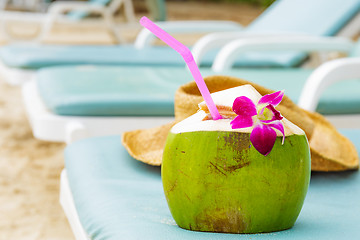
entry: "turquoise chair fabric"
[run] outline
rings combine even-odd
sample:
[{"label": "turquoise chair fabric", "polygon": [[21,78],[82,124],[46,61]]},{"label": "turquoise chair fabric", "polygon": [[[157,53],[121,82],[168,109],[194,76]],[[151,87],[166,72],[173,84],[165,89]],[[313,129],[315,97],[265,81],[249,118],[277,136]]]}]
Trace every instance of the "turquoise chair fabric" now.
[{"label": "turquoise chair fabric", "polygon": [[37,83],[39,92],[48,108],[54,113],[64,115],[91,116],[124,116],[128,115],[133,116],[170,116],[174,114],[174,94],[177,88],[188,81],[189,77],[184,68],[174,68],[174,71],[181,69],[185,76],[184,78],[174,78],[171,68],[164,69],[148,68],[143,69],[139,72],[137,68],[131,67],[104,67],[100,68],[94,67],[56,67],[40,70],[37,75]]},{"label": "turquoise chair fabric", "polygon": [[0,58],[5,65],[11,67],[29,69],[38,69],[51,66],[66,65],[91,64],[102,65],[140,65],[153,66],[157,65],[166,66],[185,66],[183,59],[179,56],[177,52],[165,47],[155,47],[138,50],[131,45],[113,46],[67,46],[39,45],[30,47],[25,45],[9,45],[0,48]]},{"label": "turquoise chair fabric", "polygon": [[[298,1],[290,0],[277,0],[260,16],[246,28],[246,32],[253,33],[279,32],[302,33],[319,36],[334,36],[355,15],[360,11],[360,1],[346,1],[338,0],[334,1],[302,0]],[[299,65],[306,58],[306,54],[298,52],[286,52],[266,53],[262,52],[248,54],[243,56],[237,60],[237,64],[243,66],[258,66],[259,58],[262,66],[293,67]],[[333,13],[338,14],[339,18],[331,16]],[[274,64],[272,59],[276,59],[276,64]],[[253,60],[258,59],[257,62]]]},{"label": "turquoise chair fabric", "polygon": [[[267,10],[253,23],[247,28],[243,32],[268,32],[307,33],[318,36],[326,36],[336,34],[354,15],[360,11],[360,0],[319,0],[315,1],[311,0],[279,0]],[[77,46],[49,46],[43,47],[33,46],[5,46],[0,49],[0,59],[6,64],[12,67],[23,68],[37,68],[56,65],[73,64],[130,64],[141,65],[146,64],[151,65],[158,64],[163,65],[166,60],[158,62],[158,59],[167,59],[174,55],[174,51],[168,47],[163,47],[164,49],[138,51],[128,46],[122,47],[93,47],[89,46],[85,48]],[[271,53],[266,54],[253,53],[245,55],[236,61],[238,66],[257,66],[290,67],[297,66],[303,60],[306,55],[297,52],[278,53],[275,54]],[[182,59],[179,55],[176,60],[171,58],[166,65],[178,64],[183,65]],[[212,61],[214,53],[204,57]],[[21,50],[15,50],[19,47]]]},{"label": "turquoise chair fabric", "polygon": [[[135,160],[130,157],[121,144],[121,136],[111,136],[82,140],[68,146],[65,151],[65,161],[70,187],[78,214],[83,227],[90,239],[114,240],[121,239],[146,239],[150,240],[165,239],[182,240],[186,239],[207,240],[247,239],[260,240],[282,239],[303,240],[360,239],[359,225],[360,221],[360,171],[353,171],[333,173],[312,173],[310,185],[301,213],[294,227],[288,230],[273,233],[248,235],[195,232],[179,228],[174,221],[168,209],[162,187],[159,167],[151,167]],[[352,140],[360,153],[360,129],[350,129],[342,132]]]},{"label": "turquoise chair fabric", "polygon": [[[253,32],[271,32],[275,31],[282,32],[284,31],[289,32],[293,31],[307,33],[313,35],[323,35],[328,36],[336,34],[353,16],[359,12],[360,1],[354,0],[347,1],[335,0],[330,1],[308,0],[303,0],[299,1],[295,0],[277,0],[261,15],[253,22],[248,26],[247,30]],[[338,17],[334,17],[327,14],[331,12],[339,16]],[[269,22],[271,22],[271,26],[269,29]]]},{"label": "turquoise chair fabric", "polygon": [[[67,14],[67,16],[71,19],[76,20],[80,20],[89,16],[89,13],[85,11],[72,11]],[[108,5],[111,1],[112,0],[90,0],[88,1],[90,5],[100,6],[104,6]]]},{"label": "turquoise chair fabric", "polygon": [[[39,71],[36,78],[39,93],[48,109],[57,114],[62,115],[91,116],[107,116],[146,115],[150,116],[165,115],[174,115],[174,93],[179,86],[193,80],[191,73],[184,68],[174,67],[163,68],[159,67],[148,68],[126,67],[94,67],[58,67],[46,68]],[[235,69],[221,73],[223,75],[233,76],[245,79],[275,90],[283,90],[294,102],[298,101],[301,90],[312,70],[306,69],[264,69]],[[339,82],[329,87],[322,96],[317,111],[324,114],[335,114],[360,113],[360,80],[351,80],[353,81]],[[215,75],[210,69],[205,68],[201,70],[203,76]]]}]

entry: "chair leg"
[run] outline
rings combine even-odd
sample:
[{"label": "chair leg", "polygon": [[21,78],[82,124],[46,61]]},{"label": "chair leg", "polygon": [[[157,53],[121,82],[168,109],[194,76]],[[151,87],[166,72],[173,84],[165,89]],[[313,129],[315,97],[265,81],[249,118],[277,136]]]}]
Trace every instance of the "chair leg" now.
[{"label": "chair leg", "polygon": [[0,10],[5,10],[5,9],[8,4],[10,0],[0,0]]},{"label": "chair leg", "polygon": [[165,21],[166,19],[166,10],[165,1],[163,0],[146,0],[146,3],[149,10],[151,16],[154,21]]},{"label": "chair leg", "polygon": [[127,21],[131,23],[132,22],[136,22],[136,18],[135,16],[134,9],[133,5],[132,0],[124,0],[124,10]]},{"label": "chair leg", "polygon": [[40,30],[36,41],[41,41],[48,35],[49,35],[55,23],[57,17],[56,15],[48,14],[48,16],[46,16],[44,22],[40,24]]},{"label": "chair leg", "polygon": [[116,28],[116,26],[113,14],[111,11],[104,11],[102,14],[102,16],[104,20],[106,26],[108,30],[109,31],[110,31],[116,40],[117,43],[125,43],[126,41],[121,35],[119,32],[119,29]]},{"label": "chair leg", "polygon": [[10,38],[8,33],[7,30],[6,25],[6,21],[2,19],[0,19],[0,34],[4,39],[6,42],[9,41]]},{"label": "chair leg", "polygon": [[117,43],[121,43],[122,44],[126,43],[126,41],[122,36],[119,31],[120,30],[115,27],[116,26],[111,26],[109,29],[113,35],[116,40]]}]

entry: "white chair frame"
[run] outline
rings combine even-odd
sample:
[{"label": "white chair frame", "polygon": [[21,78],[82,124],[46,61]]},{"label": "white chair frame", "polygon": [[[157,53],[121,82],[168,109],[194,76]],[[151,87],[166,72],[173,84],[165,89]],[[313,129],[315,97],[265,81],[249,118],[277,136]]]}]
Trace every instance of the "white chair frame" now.
[{"label": "white chair frame", "polygon": [[100,15],[100,19],[94,20],[87,20],[77,21],[77,23],[85,25],[98,25],[106,28],[114,34],[118,42],[122,43],[124,40],[117,30],[114,18],[115,12],[124,4],[125,15],[129,23],[134,23],[136,20],[131,0],[112,0],[110,4],[107,6],[92,5],[86,2],[76,1],[71,2],[63,1],[55,2],[50,5],[47,13],[18,12],[12,11],[0,11],[0,30],[6,41],[20,41],[7,31],[6,24],[9,21],[19,21],[34,22],[40,24],[40,33],[34,38],[32,40],[39,43],[51,30],[56,23],[60,22],[64,24],[74,24],[74,21],[66,17],[66,13],[70,11],[82,11],[90,13],[94,13]]},{"label": "white chair frame", "polygon": [[[319,67],[310,75],[305,84],[302,90],[299,100],[298,105],[304,109],[311,111],[315,111],[322,93],[327,88],[333,84],[342,81],[354,80],[355,79],[360,80],[360,58],[345,58],[341,59],[337,59],[323,64]],[[348,114],[344,115],[327,115],[326,117],[335,125],[341,125],[349,127],[353,127],[357,128],[360,127],[360,114]],[[360,95],[360,88],[359,93]],[[359,107],[360,110],[360,104]]]},{"label": "white chair frame", "polygon": [[[231,68],[234,64],[236,57],[249,51],[299,50],[307,52],[318,51],[323,52],[336,51],[348,54],[354,49],[355,43],[347,39],[340,37],[327,38],[315,37],[307,37],[303,36],[299,37],[294,36],[290,36],[279,39],[274,38],[270,39],[244,39],[231,41],[221,49],[216,58],[212,67],[215,72],[221,72]],[[315,111],[314,106],[317,106],[320,94],[328,86],[335,82],[358,77],[358,73],[360,66],[356,64],[358,61],[351,58],[331,61],[317,68],[310,76],[302,93],[301,102],[299,102],[300,107],[311,111]],[[337,127],[347,128],[358,127],[360,122],[360,114],[348,114],[344,115],[326,115],[326,118]],[[307,94],[308,91],[312,94]],[[350,72],[345,72],[350,70]]]},{"label": "white chair frame", "polygon": [[348,39],[340,37],[328,37],[306,36],[302,36],[288,35],[290,36],[278,38],[277,37],[267,38],[243,39],[235,40],[228,43],[221,49],[217,55],[212,68],[216,72],[221,72],[232,68],[235,63],[236,58],[245,53],[253,51],[293,51],[316,52],[327,52],[334,51],[348,53],[354,49],[354,43]]},{"label": "white chair frame", "polygon": [[[222,33],[215,33],[209,34],[200,39],[193,47],[192,51],[194,58],[196,62],[200,62],[205,52],[216,48],[220,48],[224,46],[230,42],[230,41],[241,40],[248,38],[253,38],[257,36],[258,39],[260,39],[260,44],[264,45],[266,41],[261,42],[261,39],[268,38],[272,38],[276,41],[278,39],[290,37],[295,37],[295,38],[303,36],[308,38],[309,34],[294,32],[295,33],[287,32],[269,32],[265,34],[252,33],[240,32],[224,32]],[[360,12],[335,35],[338,37],[352,38],[360,33]]]},{"label": "white chair frame", "polygon": [[70,188],[66,170],[65,169],[61,171],[60,184],[60,194],[59,199],[60,203],[69,222],[69,224],[72,230],[76,240],[89,240],[91,239],[86,233],[80,221],[75,205],[73,198],[73,196]]}]

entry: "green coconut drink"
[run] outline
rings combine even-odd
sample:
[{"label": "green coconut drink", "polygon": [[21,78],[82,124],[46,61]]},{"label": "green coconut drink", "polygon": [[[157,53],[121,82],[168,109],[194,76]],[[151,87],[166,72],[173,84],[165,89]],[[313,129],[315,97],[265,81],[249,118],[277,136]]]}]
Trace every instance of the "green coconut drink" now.
[{"label": "green coconut drink", "polygon": [[[254,146],[250,139],[252,127],[233,129],[231,123],[234,118],[226,118],[214,121],[206,111],[202,110],[174,126],[168,136],[163,156],[162,171],[162,178],[165,195],[172,215],[178,225],[182,228],[199,231],[237,233],[253,233],[277,231],[292,228],[301,210],[308,188],[310,177],[310,153],[307,138],[302,130],[284,118],[281,119],[285,137],[284,142],[281,131],[276,131],[276,139],[270,152],[265,155],[260,153]],[[257,103],[261,97],[250,85],[212,94],[215,104],[221,108],[231,107],[236,97],[245,96]],[[261,114],[266,115],[263,110]]]}]

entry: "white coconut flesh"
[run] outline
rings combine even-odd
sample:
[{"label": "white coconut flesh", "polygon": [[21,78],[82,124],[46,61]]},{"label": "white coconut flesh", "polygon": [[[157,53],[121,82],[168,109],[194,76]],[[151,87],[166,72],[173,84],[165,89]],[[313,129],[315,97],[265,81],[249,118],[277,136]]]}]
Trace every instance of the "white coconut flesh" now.
[{"label": "white coconut flesh", "polygon": [[[205,103],[203,102],[199,104],[200,110],[195,114],[176,124],[171,130],[172,133],[194,132],[199,131],[225,131],[240,132],[249,133],[252,131],[252,127],[246,128],[232,129],[230,123],[236,115],[231,109],[234,101],[237,97],[244,96],[248,97],[250,99],[256,104],[262,96],[257,91],[257,90],[250,85],[243,85],[241,86],[232,88],[221,91],[211,94],[213,100],[219,111],[222,116],[232,116],[232,118],[226,118],[218,120],[209,120],[209,113]],[[281,121],[283,124],[285,132],[285,136],[294,135],[292,134],[301,135],[305,135],[304,131],[291,122],[284,117]],[[277,136],[282,136],[280,131],[276,130]]]}]

